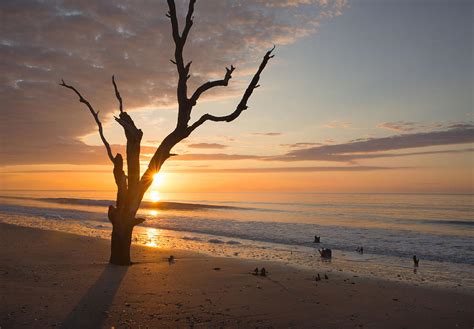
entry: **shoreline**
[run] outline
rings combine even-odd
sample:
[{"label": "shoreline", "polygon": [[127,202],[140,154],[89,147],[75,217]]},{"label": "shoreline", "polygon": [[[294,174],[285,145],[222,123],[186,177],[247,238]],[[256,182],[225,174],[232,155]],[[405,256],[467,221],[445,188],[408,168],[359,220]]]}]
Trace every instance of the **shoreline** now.
[{"label": "shoreline", "polygon": [[[207,256],[231,258],[241,260],[272,261],[304,270],[311,270],[315,268],[322,268],[330,273],[342,273],[370,279],[394,282],[415,286],[432,287],[438,289],[443,289],[465,293],[474,294],[474,279],[470,265],[445,262],[436,262],[422,259],[421,266],[414,271],[411,259],[389,256],[384,256],[367,253],[361,255],[355,252],[342,251],[333,249],[333,258],[329,261],[323,261],[315,249],[302,246],[292,246],[275,243],[254,241],[231,237],[219,236],[193,232],[169,230],[139,225],[134,230],[133,244],[147,246],[197,252]],[[109,241],[110,237],[111,227],[108,222],[56,220],[49,220],[36,216],[26,216],[4,215],[0,214],[0,223],[10,224],[37,229],[74,234],[81,236],[94,237]]]},{"label": "shoreline", "polygon": [[[474,317],[470,312],[474,301],[472,294],[360,277],[325,271],[321,268],[310,271],[275,262],[213,257],[194,252],[172,249],[164,249],[132,245],[132,258],[136,263],[128,268],[108,265],[109,242],[102,239],[4,224],[0,224],[1,288],[1,301],[0,326],[7,328],[43,328],[50,327],[83,328],[87,327],[100,328],[174,327],[223,327],[374,328],[435,328],[472,328]],[[252,269],[263,266],[270,272],[268,277],[250,275]],[[166,259],[172,254],[177,261],[170,265]],[[318,270],[323,280],[316,282],[313,278]],[[324,279],[324,274],[328,274],[329,279]]]}]

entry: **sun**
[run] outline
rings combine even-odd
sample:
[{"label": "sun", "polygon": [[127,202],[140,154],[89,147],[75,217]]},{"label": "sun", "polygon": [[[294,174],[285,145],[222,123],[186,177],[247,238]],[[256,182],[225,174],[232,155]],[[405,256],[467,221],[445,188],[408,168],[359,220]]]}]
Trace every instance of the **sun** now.
[{"label": "sun", "polygon": [[158,191],[151,191],[150,194],[150,200],[153,202],[158,202],[160,200],[160,196]]}]

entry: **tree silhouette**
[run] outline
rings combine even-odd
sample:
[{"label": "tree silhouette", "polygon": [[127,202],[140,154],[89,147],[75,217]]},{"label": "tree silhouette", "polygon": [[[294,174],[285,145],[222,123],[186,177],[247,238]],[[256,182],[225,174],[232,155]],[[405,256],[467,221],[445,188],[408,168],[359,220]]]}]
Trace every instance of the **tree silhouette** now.
[{"label": "tree silhouette", "polygon": [[104,135],[101,122],[99,118],[99,111],[95,111],[89,101],[83,97],[77,89],[63,81],[59,84],[75,92],[81,103],[85,104],[97,123],[100,137],[107,151],[108,156],[114,167],[113,172],[117,188],[116,206],[109,205],[108,217],[113,226],[111,240],[111,250],[110,263],[120,265],[130,265],[130,248],[133,229],[135,225],[142,223],[144,219],[135,217],[144,195],[153,182],[153,175],[159,172],[164,162],[173,155],[171,151],[174,146],[187,137],[197,128],[207,121],[222,122],[220,121],[230,122],[239,117],[242,112],[248,108],[247,103],[254,90],[259,87],[258,82],[261,74],[268,62],[273,57],[272,52],[274,48],[270,50],[265,54],[261,63],[234,111],[224,116],[217,116],[209,114],[204,114],[196,121],[190,124],[191,112],[201,95],[213,88],[219,86],[227,86],[235,69],[232,65],[227,69],[223,79],[207,82],[198,87],[190,97],[188,97],[187,82],[190,77],[191,62],[185,63],[183,57],[183,50],[193,23],[193,16],[195,0],[190,0],[183,31],[180,33],[174,0],[167,0],[169,11],[166,16],[171,20],[172,34],[175,45],[174,60],[170,60],[177,67],[178,77],[177,93],[178,109],[177,125],[174,130],[165,137],[150,160],[147,170],[140,176],[140,165],[139,161],[140,145],[143,134],[136,126],[129,114],[124,111],[122,99],[113,75],[112,81],[119,106],[120,115],[114,119],[123,127],[127,142],[126,149],[127,175],[125,174],[123,157],[119,152],[114,156],[110,146]]}]

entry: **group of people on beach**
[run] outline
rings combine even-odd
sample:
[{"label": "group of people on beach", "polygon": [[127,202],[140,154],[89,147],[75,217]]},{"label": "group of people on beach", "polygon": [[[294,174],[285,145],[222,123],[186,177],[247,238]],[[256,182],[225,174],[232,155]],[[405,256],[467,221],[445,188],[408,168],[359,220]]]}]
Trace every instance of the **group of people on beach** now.
[{"label": "group of people on beach", "polygon": [[[332,250],[328,248],[322,248],[317,250],[319,251],[321,257],[325,259],[331,259],[332,257]],[[414,266],[415,268],[419,267],[419,259],[415,254],[413,257]],[[313,243],[320,243],[321,239],[321,237],[316,235],[315,234]],[[356,252],[363,254],[364,252],[364,248],[365,247],[361,246],[356,248]]]},{"label": "group of people on beach", "polygon": [[267,276],[267,272],[265,268],[263,266],[260,271],[259,271],[258,267],[254,269],[253,274],[259,276],[257,275],[263,276]]}]

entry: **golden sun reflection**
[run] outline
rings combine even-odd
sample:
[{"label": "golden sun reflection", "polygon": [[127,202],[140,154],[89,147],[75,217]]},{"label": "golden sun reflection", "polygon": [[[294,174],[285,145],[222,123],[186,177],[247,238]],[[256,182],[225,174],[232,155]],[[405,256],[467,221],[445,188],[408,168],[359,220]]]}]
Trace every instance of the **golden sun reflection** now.
[{"label": "golden sun reflection", "polygon": [[157,229],[153,228],[147,228],[146,235],[147,233],[147,239],[145,245],[147,246],[154,247],[158,247],[157,240],[159,237],[160,233]]},{"label": "golden sun reflection", "polygon": [[150,215],[155,216],[159,215],[158,214],[158,211],[156,210],[150,210]]}]

